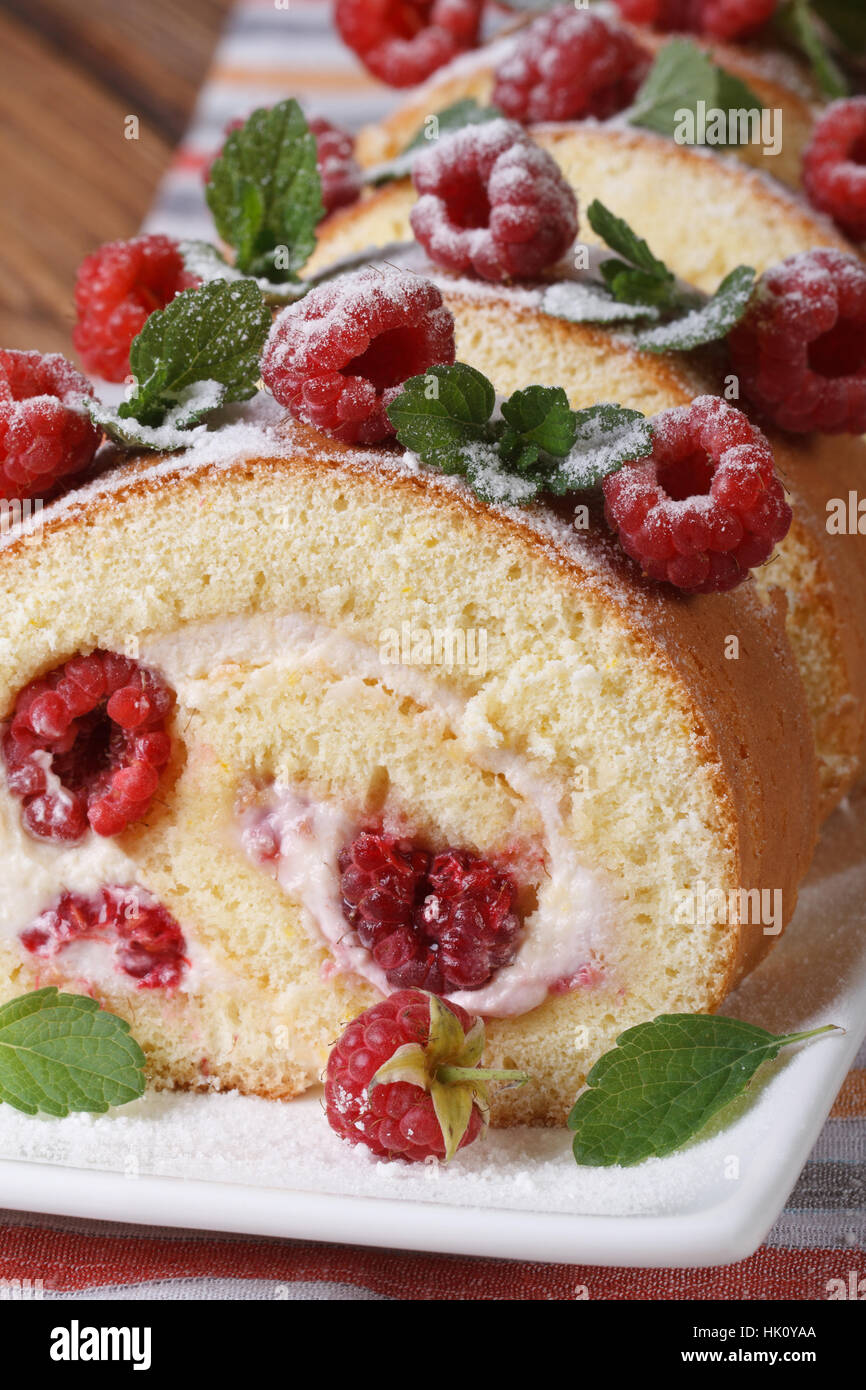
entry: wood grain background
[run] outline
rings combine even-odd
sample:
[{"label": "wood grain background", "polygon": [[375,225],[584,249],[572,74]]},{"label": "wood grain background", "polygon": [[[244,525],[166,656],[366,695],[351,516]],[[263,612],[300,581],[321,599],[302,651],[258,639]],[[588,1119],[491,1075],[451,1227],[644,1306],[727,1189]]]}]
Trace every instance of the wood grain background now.
[{"label": "wood grain background", "polygon": [[[150,203],[156,185],[185,126],[231,0],[1,0],[0,17],[0,346],[69,352],[75,272],[83,256],[101,242],[134,234]],[[131,114],[139,117],[140,139],[124,138],[124,119]]]}]

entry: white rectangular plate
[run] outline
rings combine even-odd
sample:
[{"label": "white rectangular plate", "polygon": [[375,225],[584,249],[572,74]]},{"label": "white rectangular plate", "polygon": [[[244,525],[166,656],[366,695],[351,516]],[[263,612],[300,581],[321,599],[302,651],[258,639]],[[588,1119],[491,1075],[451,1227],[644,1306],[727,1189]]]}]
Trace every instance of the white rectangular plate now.
[{"label": "white rectangular plate", "polygon": [[766,1069],[733,1115],[680,1153],[628,1169],[577,1168],[566,1131],[518,1129],[494,1132],[448,1167],[378,1163],[364,1150],[351,1149],[330,1133],[316,1095],[285,1105],[237,1095],[153,1094],[106,1116],[29,1117],[0,1105],[0,1206],[101,1219],[531,1260],[641,1266],[712,1265],[743,1259],[758,1248],[780,1211],[818,1135],[866,1029],[866,796],[837,813],[826,831],[792,925],[777,948],[727,1003],[724,1011],[781,1033],[835,1022],[847,1031],[785,1053]]}]

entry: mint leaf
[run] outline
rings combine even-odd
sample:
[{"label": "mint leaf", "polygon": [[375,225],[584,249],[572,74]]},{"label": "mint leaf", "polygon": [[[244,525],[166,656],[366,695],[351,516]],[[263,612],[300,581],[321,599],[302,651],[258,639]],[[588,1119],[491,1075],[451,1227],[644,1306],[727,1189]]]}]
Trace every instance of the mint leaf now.
[{"label": "mint leaf", "polygon": [[724,279],[713,296],[703,304],[666,323],[645,330],[638,334],[635,344],[642,350],[661,353],[667,351],[686,351],[724,338],[742,317],[751,299],[755,283],[755,272],[751,267],[741,266],[731,271]]},{"label": "mint leaf", "polygon": [[556,456],[565,456],[571,448],[575,437],[575,418],[564,389],[533,385],[515,392],[502,404],[501,414],[508,427],[509,447],[501,449],[504,454],[529,445],[534,446],[536,460],[541,452]]},{"label": "mint leaf", "polygon": [[809,6],[808,0],[789,0],[776,15],[776,22],[785,35],[806,57],[821,91],[828,97],[832,99],[847,95],[849,88],[848,82],[825,43],[821,28]]},{"label": "mint leaf", "polygon": [[576,1162],[591,1166],[629,1165],[671,1153],[700,1132],[712,1117],[745,1091],[761,1064],[776,1057],[782,1047],[836,1030],[831,1026],[780,1036],[732,1018],[702,1014],[668,1014],[627,1030],[589,1072],[586,1091],[579,1097],[568,1118],[568,1127],[575,1132],[573,1146]]},{"label": "mint leaf", "polygon": [[216,280],[178,295],[164,310],[152,313],[130,348],[130,362],[135,384],[131,396],[117,408],[120,419],[134,418],[145,426],[161,426],[170,411],[174,428],[182,430],[198,422],[205,414],[228,402],[246,399],[254,394],[259,376],[259,359],[272,319],[255,282],[246,279],[238,281]]},{"label": "mint leaf", "polygon": [[465,462],[461,455],[463,445],[488,438],[488,425],[495,403],[495,390],[483,373],[463,363],[431,367],[427,373],[409,379],[387,410],[400,442],[424,461],[448,473],[465,473]]},{"label": "mint leaf", "polygon": [[316,143],[297,102],[293,99],[254,111],[243,126],[229,133],[221,154],[213,163],[205,195],[220,236],[235,250],[235,264],[240,271],[278,282],[295,279],[316,245],[316,228],[324,213],[317,162]]},{"label": "mint leaf", "polygon": [[739,78],[719,67],[690,39],[672,39],[662,47],[626,115],[631,124],[652,130],[672,139],[679,135],[681,115],[685,109],[696,113],[698,101],[704,101],[706,109],[737,110],[762,110],[762,102]]},{"label": "mint leaf", "polygon": [[604,285],[579,281],[560,281],[549,286],[544,292],[541,302],[542,311],[551,316],[575,323],[626,323],[630,321],[659,320],[659,310],[650,304],[632,304],[618,300]]},{"label": "mint leaf", "polygon": [[587,209],[587,216],[593,231],[623,260],[611,258],[604,260],[600,266],[601,273],[615,298],[624,302],[642,304],[661,308],[675,305],[680,297],[675,276],[665,264],[652,253],[646,241],[635,233],[632,228],[596,198]]},{"label": "mint leaf", "polygon": [[547,484],[548,490],[557,495],[598,487],[606,475],[617,471],[628,461],[646,457],[652,450],[652,424],[641,412],[614,404],[603,403],[576,412],[574,416],[575,436],[571,449],[549,478]]},{"label": "mint leaf", "polygon": [[417,153],[443,136],[468,126],[483,124],[495,120],[503,119],[503,112],[491,105],[481,106],[475,98],[468,97],[459,100],[435,113],[431,114],[405,147],[395,158],[365,171],[365,182],[372,185],[379,185],[409,176]]},{"label": "mint leaf", "polygon": [[104,1010],[90,997],[60,993],[52,986],[22,996],[0,1007],[0,1100],[30,1115],[41,1111],[61,1118],[73,1111],[105,1112],[110,1106],[124,1104],[143,1095],[145,1056],[130,1034],[127,1022]]},{"label": "mint leaf", "polygon": [[534,500],[544,488],[543,472],[532,467],[540,456],[537,446],[531,446],[517,468],[505,460],[497,441],[481,441],[464,445],[461,450],[463,473],[472,489],[481,500],[491,505],[524,506]]}]

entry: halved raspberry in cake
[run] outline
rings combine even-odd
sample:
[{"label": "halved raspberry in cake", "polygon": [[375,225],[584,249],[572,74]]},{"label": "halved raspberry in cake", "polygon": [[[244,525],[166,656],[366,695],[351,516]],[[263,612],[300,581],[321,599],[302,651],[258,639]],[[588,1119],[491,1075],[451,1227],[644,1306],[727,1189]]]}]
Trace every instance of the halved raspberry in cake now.
[{"label": "halved raspberry in cake", "polygon": [[42,959],[53,960],[75,943],[92,942],[104,943],[111,951],[115,969],[133,980],[142,989],[175,989],[180,982],[187,964],[185,935],[171,913],[150,894],[140,888],[109,885],[93,896],[65,892],[54,906],[47,909],[20,933],[20,941],[27,951]]},{"label": "halved raspberry in cake", "polygon": [[99,835],[114,836],[145,815],[171,752],[171,740],[165,725],[175,699],[172,691],[160,676],[127,657],[99,649],[84,657],[76,657],[28,684],[19,694],[2,745],[9,788],[21,801],[23,822],[31,835],[57,842],[79,841],[89,826]]}]

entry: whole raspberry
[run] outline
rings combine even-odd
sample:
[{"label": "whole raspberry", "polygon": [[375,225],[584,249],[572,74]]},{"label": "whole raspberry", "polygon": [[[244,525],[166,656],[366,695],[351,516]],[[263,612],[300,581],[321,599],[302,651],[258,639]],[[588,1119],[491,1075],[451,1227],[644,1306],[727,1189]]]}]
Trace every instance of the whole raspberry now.
[{"label": "whole raspberry", "polygon": [[23,802],[22,820],[27,830],[37,838],[70,843],[82,838],[88,825],[101,836],[114,836],[146,814],[172,747],[164,726],[175,696],[160,676],[132,660],[109,651],[96,650],[87,656],[74,658],[27,685],[19,695],[2,744],[9,790]]},{"label": "whole raspberry", "polygon": [[522,1085],[528,1078],[522,1072],[481,1070],[478,1066],[484,1047],[484,1024],[458,1007],[419,990],[400,990],[362,1014],[346,1027],[329,1056],[325,1082],[326,1118],[338,1136],[353,1144],[364,1144],[379,1158],[418,1161],[433,1157],[447,1161],[460,1149],[472,1143],[485,1128],[489,1104],[486,1085],[490,1080]]},{"label": "whole raspberry", "polygon": [[374,444],[395,434],[386,410],[406,380],[435,365],[455,362],[454,320],[435,284],[409,272],[367,270],[342,276],[319,287],[281,312],[271,331],[262,356],[262,377],[274,396],[299,419],[349,444]]},{"label": "whole raspberry", "polygon": [[336,0],[334,15],[337,28],[343,40],[361,59],[370,72],[390,86],[405,87],[419,83],[458,54],[477,45],[483,0]]},{"label": "whole raspberry", "polygon": [[804,158],[803,175],[805,189],[810,200],[815,207],[831,216],[842,230],[857,241],[866,240],[866,95],[833,102],[816,121]]},{"label": "whole raspberry", "polygon": [[764,273],[745,316],[729,335],[732,362],[743,392],[776,425],[791,432],[858,433],[866,432],[866,267],[856,256],[829,248],[796,254]]},{"label": "whole raspberry", "polygon": [[0,496],[7,501],[50,496],[61,480],[77,474],[91,462],[101,436],[86,410],[86,401],[94,395],[90,383],[60,354],[43,355],[34,351],[0,350]]},{"label": "whole raspberry", "polygon": [[434,857],[388,834],[364,831],[339,856],[344,914],[391,984],[398,987],[422,987],[436,993],[478,989],[487,983],[495,971],[512,960],[519,946],[521,923],[515,908],[517,887],[512,875],[465,851],[450,849]]},{"label": "whole raspberry", "polygon": [[116,969],[136,980],[141,989],[176,988],[187,964],[185,939],[177,922],[164,906],[142,888],[110,885],[91,897],[69,892],[63,893],[56,905],[40,914],[20,935],[22,946],[42,959],[52,959],[73,943],[81,941],[102,941],[112,946]]},{"label": "whole raspberry", "polygon": [[317,149],[317,164],[322,186],[322,198],[327,215],[339,208],[354,203],[361,194],[363,183],[363,175],[355,156],[355,142],[351,134],[341,129],[322,117],[309,120],[309,130],[315,137]]},{"label": "whole raspberry", "polygon": [[634,23],[651,25],[658,30],[692,32],[723,41],[738,40],[755,34],[774,16],[780,0],[615,0],[624,17]]},{"label": "whole raspberry", "polygon": [[605,515],[626,553],[639,563],[649,577],[691,592],[711,593],[734,588],[746,578],[749,570],[765,561],[790,527],[791,515],[767,440],[745,415],[714,396],[702,396],[686,406],[663,411],[654,420],[653,453],[604,478]]},{"label": "whole raspberry", "polygon": [[520,34],[518,43],[496,70],[492,102],[507,116],[523,122],[563,121],[588,117],[609,118],[630,105],[651,64],[651,55],[627,30],[600,15],[562,5],[539,18]]},{"label": "whole raspberry", "polygon": [[472,272],[489,281],[535,276],[558,260],[574,241],[578,227],[576,197],[552,157],[533,142],[516,122],[496,120],[486,124],[467,127],[435,143],[416,158],[412,173],[420,198],[411,211],[411,224],[416,237],[434,262],[455,273]]},{"label": "whole raspberry", "polygon": [[[353,136],[322,117],[309,120],[308,126],[316,141],[317,151],[317,165],[322,187],[322,199],[326,215],[357,200],[362,190],[363,175],[355,156],[355,144]],[[209,183],[212,166],[222,152],[222,146],[205,164],[202,171],[204,183]],[[225,125],[224,137],[246,123],[242,118],[235,118]]]},{"label": "whole raspberry", "polygon": [[129,348],[151,313],[162,309],[180,292],[197,284],[197,280],[186,272],[176,241],[164,235],[143,235],[130,240],[107,243],[86,257],[79,268],[75,291],[77,321],[73,333],[74,344],[88,370],[110,381],[122,382],[129,373]]}]

